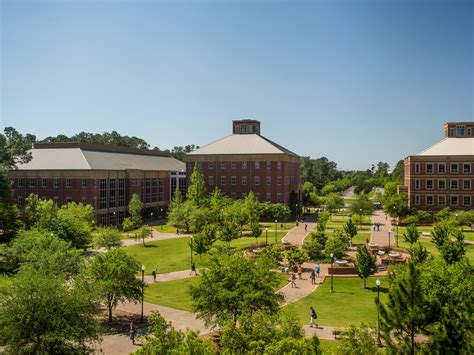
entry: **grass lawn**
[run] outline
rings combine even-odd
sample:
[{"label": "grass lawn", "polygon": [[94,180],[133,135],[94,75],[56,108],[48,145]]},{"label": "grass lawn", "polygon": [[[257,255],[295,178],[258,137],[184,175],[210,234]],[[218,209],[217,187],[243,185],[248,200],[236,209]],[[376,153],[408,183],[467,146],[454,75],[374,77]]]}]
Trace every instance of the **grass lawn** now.
[{"label": "grass lawn", "polygon": [[169,224],[159,224],[157,225],[153,225],[153,228],[157,231],[163,233],[176,233],[176,227],[173,226]]},{"label": "grass lawn", "polygon": [[[190,237],[183,237],[150,242],[146,242],[145,247],[141,244],[136,245],[125,248],[126,251],[135,258],[141,264],[145,265],[147,275],[157,266],[158,273],[164,273],[182,270],[190,269],[190,248],[188,244]],[[255,238],[251,237],[242,237],[231,242],[232,247],[244,248],[255,243]],[[202,267],[207,259],[205,254],[201,258],[194,253],[193,258],[197,268]],[[277,240],[279,244],[282,238],[287,232],[279,232],[277,235]],[[274,233],[269,234],[269,244],[274,243]],[[265,241],[264,235],[257,240],[260,244]],[[219,241],[215,243],[223,243]]]},{"label": "grass lawn", "polygon": [[[432,243],[430,239],[424,238],[420,238],[419,241],[427,250],[429,252],[434,256],[436,256],[440,255],[440,254],[434,243]],[[469,259],[471,263],[474,262],[474,245],[472,244],[465,244],[466,248],[466,255],[468,259]],[[403,237],[399,237],[399,247],[403,248],[408,250],[409,246],[410,246],[409,243],[405,242]],[[395,245],[395,241],[393,245],[394,247]]]},{"label": "grass lawn", "polygon": [[[197,285],[200,276],[185,279],[163,282],[155,283],[148,286],[145,291],[145,301],[151,303],[158,304],[164,306],[187,311],[191,311],[192,300],[188,292],[189,287],[192,285]],[[279,273],[276,273],[279,283],[276,290],[280,289],[288,283],[288,275]]]},{"label": "grass lawn", "polygon": [[[363,322],[368,323],[370,322],[375,323],[377,318],[377,313],[374,300],[377,295],[375,284],[376,277],[372,277],[367,280],[367,289],[361,288],[363,281],[359,278],[344,278],[334,277],[334,292],[330,294],[330,277],[310,295],[296,302],[286,306],[299,318],[301,324],[309,324],[309,307],[313,305],[318,315],[318,323],[322,325],[342,327]],[[386,301],[388,289],[387,288],[387,282],[384,278],[380,278],[382,283],[380,295],[382,302]]]},{"label": "grass lawn", "polygon": [[[326,228],[326,229],[331,230],[331,229],[336,230],[343,230],[343,227],[346,222],[350,219],[347,215],[335,214],[334,214],[328,222]],[[360,227],[360,230],[365,231],[370,231],[371,227],[371,221],[369,216],[364,216],[362,224]],[[359,228],[358,222],[358,218],[352,220],[354,221],[352,222],[356,223],[358,228]]]},{"label": "grass lawn", "polygon": [[320,349],[322,350],[322,354],[336,354],[336,347],[338,346],[339,342],[338,340],[333,340],[319,339],[320,341]]},{"label": "grass lawn", "polygon": [[[474,231],[472,231],[468,228],[464,228],[466,229],[463,231],[465,239],[466,240],[474,241]],[[421,232],[431,232],[434,228],[430,225],[425,225],[423,226],[417,226],[418,230]],[[399,234],[402,239],[403,237],[403,233],[406,233],[406,226],[400,226],[399,229]],[[392,229],[395,233],[396,230],[396,226],[393,226]]]}]

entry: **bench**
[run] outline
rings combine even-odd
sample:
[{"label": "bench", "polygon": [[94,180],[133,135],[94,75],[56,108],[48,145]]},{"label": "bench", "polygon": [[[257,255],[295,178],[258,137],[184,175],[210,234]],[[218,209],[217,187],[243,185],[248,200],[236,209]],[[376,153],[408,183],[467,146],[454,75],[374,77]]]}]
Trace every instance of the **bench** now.
[{"label": "bench", "polygon": [[334,339],[337,339],[337,336],[341,335],[343,332],[342,330],[338,329],[334,329],[332,332],[333,336],[334,334]]}]

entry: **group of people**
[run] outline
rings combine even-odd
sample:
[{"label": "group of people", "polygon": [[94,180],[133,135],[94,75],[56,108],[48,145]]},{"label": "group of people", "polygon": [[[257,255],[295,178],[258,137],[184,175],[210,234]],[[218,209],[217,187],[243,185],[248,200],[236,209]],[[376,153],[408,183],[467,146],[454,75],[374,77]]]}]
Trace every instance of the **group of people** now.
[{"label": "group of people", "polygon": [[[302,281],[302,275],[303,269],[301,265],[300,264],[297,268],[297,272],[298,276],[299,277],[297,277],[295,272],[292,272],[290,277],[291,285],[292,288],[297,288],[296,282],[297,278]],[[315,267],[315,268],[311,270],[310,277],[311,282],[313,285],[317,284],[316,279],[319,278],[320,274],[320,264],[318,263]],[[285,272],[287,272],[288,274],[289,268],[285,267]]]}]

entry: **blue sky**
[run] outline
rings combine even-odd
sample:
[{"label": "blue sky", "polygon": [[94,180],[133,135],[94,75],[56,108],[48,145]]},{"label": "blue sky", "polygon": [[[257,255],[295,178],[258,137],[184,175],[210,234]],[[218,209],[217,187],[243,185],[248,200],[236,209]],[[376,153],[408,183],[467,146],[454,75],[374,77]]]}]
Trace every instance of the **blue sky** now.
[{"label": "blue sky", "polygon": [[474,0],[438,0],[232,1],[1,1],[1,126],[12,126],[40,137],[62,133],[70,135],[81,131],[98,132],[116,130],[122,134],[138,136],[163,149],[193,143],[201,146],[231,133],[231,119],[252,118],[262,121],[262,134],[301,155],[326,156],[345,169],[364,169],[381,160],[392,164],[408,155],[417,153],[442,138],[443,122],[457,120],[474,120]]}]

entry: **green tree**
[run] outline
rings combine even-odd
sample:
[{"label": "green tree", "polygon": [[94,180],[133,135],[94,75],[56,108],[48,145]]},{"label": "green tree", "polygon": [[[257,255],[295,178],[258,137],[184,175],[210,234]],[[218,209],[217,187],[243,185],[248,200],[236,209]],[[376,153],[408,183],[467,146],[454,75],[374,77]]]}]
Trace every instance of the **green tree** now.
[{"label": "green tree", "polygon": [[226,224],[230,224],[238,226],[241,236],[242,232],[243,226],[249,222],[249,215],[246,210],[245,206],[244,201],[240,200],[235,200],[230,205],[225,208],[223,212],[224,228],[226,227]]},{"label": "green tree", "polygon": [[179,230],[183,230],[189,232],[191,228],[193,221],[193,213],[196,207],[190,201],[186,201],[181,203],[172,205],[168,213],[168,221],[173,225]]},{"label": "green tree", "polygon": [[414,355],[418,347],[415,341],[415,335],[422,333],[426,323],[426,315],[430,313],[426,306],[426,297],[423,292],[421,281],[421,273],[414,263],[409,262],[407,270],[394,278],[390,285],[387,304],[381,304],[376,298],[376,303],[380,312],[380,327],[382,332],[382,336],[389,350],[398,353],[408,353]]},{"label": "green tree", "polygon": [[288,263],[290,270],[296,271],[298,266],[303,264],[303,263],[307,261],[308,257],[306,251],[302,249],[301,250],[298,246],[292,245],[285,253],[285,257]]},{"label": "green tree", "polygon": [[415,224],[409,224],[406,229],[406,233],[403,234],[405,241],[412,245],[413,244],[417,242],[420,236],[420,233],[418,229]]},{"label": "green tree", "polygon": [[318,215],[318,219],[317,230],[321,232],[324,232],[326,228],[328,221],[329,223],[330,216],[329,212],[325,211],[323,211]]},{"label": "green tree", "polygon": [[54,200],[47,200],[39,198],[39,196],[35,194],[30,194],[26,200],[25,212],[26,222],[26,228],[34,228],[57,232],[59,223],[58,218],[58,209],[59,209],[53,201]]},{"label": "green tree", "polygon": [[0,309],[0,343],[5,344],[7,353],[22,354],[51,354],[84,353],[91,351],[90,346],[99,339],[100,327],[97,319],[98,307],[91,301],[90,297],[74,284],[68,284],[63,276],[48,274],[30,267],[22,270],[18,273],[3,299]]},{"label": "green tree", "polygon": [[364,282],[364,290],[366,287],[366,281],[369,276],[373,275],[377,271],[376,266],[376,257],[371,255],[368,251],[366,245],[359,245],[357,248],[355,267],[359,276]]},{"label": "green tree", "polygon": [[375,340],[376,336],[374,328],[362,322],[360,325],[356,325],[352,324],[342,332],[339,342],[336,349],[338,355],[357,355],[376,354],[378,351],[377,345]]},{"label": "green tree", "polygon": [[308,256],[311,260],[316,261],[320,260],[324,258],[324,252],[323,254],[324,245],[322,245],[320,241],[316,238],[316,234],[312,234],[311,236],[311,240],[309,242],[305,242],[303,246],[303,249],[307,252]]},{"label": "green tree", "polygon": [[398,234],[399,236],[398,230],[400,219],[405,217],[409,215],[411,211],[408,205],[408,195],[405,193],[401,193],[391,197],[388,201],[385,202],[385,212],[391,217],[397,219],[396,230],[396,245],[398,248]]},{"label": "green tree", "polygon": [[209,202],[211,215],[212,215],[213,222],[219,225],[223,225],[223,212],[224,208],[225,208],[231,204],[230,199],[222,194],[219,188],[216,187],[214,190]]},{"label": "green tree", "polygon": [[133,227],[135,228],[139,227],[143,222],[142,217],[142,213],[144,206],[144,205],[137,194],[133,194],[130,200],[128,207],[128,212],[130,215],[131,221],[132,219]]},{"label": "green tree", "polygon": [[134,225],[131,218],[129,217],[125,217],[122,223],[122,229],[127,232],[133,229],[134,227]]},{"label": "green tree", "polygon": [[461,230],[451,223],[450,220],[443,220],[435,224],[432,233],[432,241],[436,246],[440,252],[441,255],[448,264],[460,261],[464,257],[466,250],[464,242],[464,235]]},{"label": "green tree", "polygon": [[344,201],[342,197],[337,193],[329,193],[325,198],[325,204],[326,208],[330,214],[332,214],[337,210],[344,207]]},{"label": "green tree", "polygon": [[405,175],[405,167],[404,160],[399,160],[395,166],[391,174],[391,179],[396,182],[400,185],[403,183]]},{"label": "green tree", "polygon": [[85,284],[89,285],[91,294],[96,293],[99,300],[107,306],[109,314],[109,322],[112,322],[112,310],[117,306],[118,302],[133,301],[140,301],[145,285],[136,276],[140,268],[136,260],[120,247],[97,255],[88,266],[84,273]]},{"label": "green tree", "polygon": [[251,231],[250,235],[254,237],[256,240],[257,245],[258,243],[258,238],[262,233],[262,229],[261,229],[259,224],[254,222],[255,223],[252,223],[250,227]]},{"label": "green tree", "polygon": [[363,217],[372,215],[374,207],[372,201],[364,194],[357,194],[359,195],[355,195],[355,197],[350,206],[350,211],[352,215],[356,215],[359,216],[359,225],[361,225],[363,220]]},{"label": "green tree", "polygon": [[192,250],[202,258],[202,255],[208,252],[211,248],[213,244],[216,240],[217,234],[217,228],[214,224],[209,224],[204,227],[202,231],[194,235],[192,241]]},{"label": "green tree", "polygon": [[92,231],[93,209],[91,205],[83,205],[82,203],[70,202],[57,210],[57,225],[56,230],[52,230],[60,237],[65,240],[69,241],[77,248],[82,248],[86,249],[89,244],[92,240]]},{"label": "green tree", "polygon": [[216,326],[223,326],[228,321],[236,322],[242,313],[262,311],[270,313],[276,312],[283,297],[274,292],[278,284],[276,274],[270,271],[271,264],[269,260],[264,258],[248,259],[241,253],[229,253],[225,251],[218,251],[210,256],[207,268],[203,272],[197,285],[189,287],[192,298],[192,308],[199,318],[203,319],[207,325]]},{"label": "green tree", "polygon": [[272,244],[274,245],[270,245],[262,250],[262,256],[263,256],[269,259],[275,266],[279,266],[283,260],[284,249],[282,245],[276,244]]},{"label": "green tree", "polygon": [[356,224],[351,220],[353,219],[349,219],[343,227],[344,231],[351,241],[357,234],[357,228]]},{"label": "green tree", "polygon": [[238,237],[239,233],[238,229],[236,225],[236,224],[231,221],[227,221],[221,229],[219,233],[219,239],[224,242],[228,243],[229,247],[230,246],[230,242]]},{"label": "green tree", "polygon": [[341,231],[335,231],[335,233],[329,236],[325,245],[325,250],[327,258],[328,256],[329,258],[331,253],[332,253],[334,257],[338,259],[343,257],[344,254],[347,248],[347,242],[346,238],[342,233]]},{"label": "green tree", "polygon": [[151,237],[151,231],[149,226],[145,225],[141,227],[140,227],[137,232],[137,237],[142,240],[143,246],[145,246],[145,238]]},{"label": "green tree", "polygon": [[190,184],[187,190],[187,200],[192,202],[195,206],[200,207],[207,206],[208,201],[207,196],[207,190],[206,185],[203,174],[200,171],[200,170],[198,165],[196,161],[194,168],[192,175],[191,174]]},{"label": "green tree", "polygon": [[13,201],[0,201],[0,242],[7,242],[11,240],[22,227],[22,223],[20,219],[20,213],[16,205]]},{"label": "green tree", "polygon": [[426,248],[419,242],[416,242],[411,244],[409,249],[410,257],[413,263],[417,265],[422,263],[428,259],[429,258],[429,254]]},{"label": "green tree", "polygon": [[121,235],[117,228],[113,227],[100,227],[96,229],[93,239],[94,244],[96,248],[104,248],[108,250],[113,248],[122,246]]},{"label": "green tree", "polygon": [[250,225],[254,224],[258,224],[260,216],[259,213],[259,203],[254,194],[251,190],[247,195],[244,201],[244,205],[245,211],[247,215],[247,220]]}]

